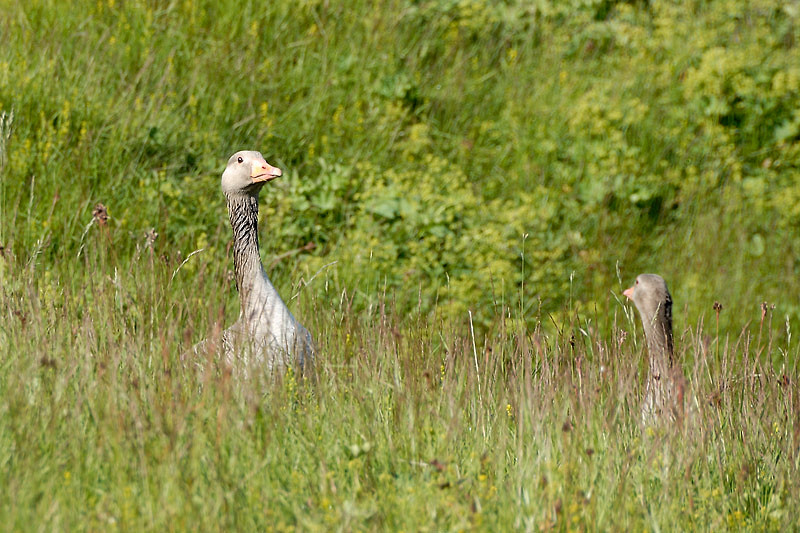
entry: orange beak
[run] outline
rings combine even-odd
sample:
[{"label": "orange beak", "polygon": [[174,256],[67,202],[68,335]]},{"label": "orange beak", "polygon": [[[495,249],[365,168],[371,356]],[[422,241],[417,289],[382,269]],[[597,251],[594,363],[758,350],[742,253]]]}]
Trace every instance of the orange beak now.
[{"label": "orange beak", "polygon": [[633,299],[634,290],[634,286],[631,286],[631,287],[623,291],[623,295],[625,296],[632,301]]},{"label": "orange beak", "polygon": [[262,160],[260,161],[253,161],[251,169],[251,177],[254,183],[267,182],[281,176],[283,172],[279,168],[271,166],[266,161]]}]

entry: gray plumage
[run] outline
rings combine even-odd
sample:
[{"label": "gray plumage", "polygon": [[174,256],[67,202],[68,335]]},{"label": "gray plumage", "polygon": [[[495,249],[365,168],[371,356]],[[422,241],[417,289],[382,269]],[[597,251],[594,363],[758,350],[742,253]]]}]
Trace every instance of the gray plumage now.
[{"label": "gray plumage", "polygon": [[664,279],[657,274],[642,274],[637,277],[634,285],[622,293],[632,300],[640,314],[648,349],[648,370],[645,397],[642,409],[642,416],[645,421],[664,414],[672,418],[682,417],[685,382],[682,373],[674,361],[672,318],[672,299]]},{"label": "gray plumage", "polygon": [[258,195],[264,184],[282,175],[281,170],[268,164],[260,152],[240,151],[231,156],[221,179],[222,190],[226,198],[233,235],[233,253],[236,284],[240,298],[240,314],[238,320],[221,334],[218,343],[209,338],[196,345],[192,350],[198,355],[212,350],[222,354],[227,364],[246,373],[249,367],[260,366],[272,372],[293,364],[306,371],[313,362],[314,350],[311,335],[293,316],[264,271],[259,252],[258,229]]}]

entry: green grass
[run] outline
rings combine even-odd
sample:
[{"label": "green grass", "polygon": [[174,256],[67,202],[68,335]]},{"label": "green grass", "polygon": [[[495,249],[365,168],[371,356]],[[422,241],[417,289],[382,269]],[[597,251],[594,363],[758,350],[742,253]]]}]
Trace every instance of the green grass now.
[{"label": "green grass", "polygon": [[[792,530],[800,521],[798,365],[800,187],[800,14],[792,2],[538,2],[423,1],[281,2],[243,7],[231,2],[0,2],[0,114],[0,440],[0,520],[9,530],[675,530],[700,529]],[[246,147],[260,150],[286,174],[262,193],[261,245],[271,278],[319,345],[315,382],[255,375],[240,381],[212,363],[198,372],[178,360],[184,348],[235,320],[239,305],[231,277],[230,232],[218,178],[229,154]],[[645,355],[631,308],[618,301],[621,290],[644,270],[665,276],[675,299],[676,345],[695,400],[693,416],[685,425],[640,425]],[[91,214],[98,201],[109,207],[105,225]]]},{"label": "green grass", "polygon": [[[305,293],[298,308],[319,342],[316,383],[257,375],[241,381],[211,365],[197,372],[181,365],[178,350],[187,313],[188,301],[167,298],[171,268],[146,253],[109,273],[108,249],[89,245],[84,264],[72,271],[72,283],[49,294],[27,286],[25,265],[14,265],[11,288],[6,287],[3,338],[0,480],[6,489],[0,516],[11,529],[193,529],[412,530],[557,528],[562,529],[785,529],[798,521],[796,365],[777,372],[764,362],[776,357],[798,358],[774,342],[767,321],[731,339],[716,337],[713,325],[682,332],[677,342],[695,400],[693,417],[683,426],[642,427],[639,422],[644,356],[630,334],[635,329],[615,302],[593,316],[563,324],[561,336],[521,329],[518,321],[497,319],[491,332],[475,338],[468,327],[414,314],[403,317],[392,310],[392,298],[362,313],[352,313],[348,295],[332,299]],[[100,233],[91,245],[104,243]]]}]

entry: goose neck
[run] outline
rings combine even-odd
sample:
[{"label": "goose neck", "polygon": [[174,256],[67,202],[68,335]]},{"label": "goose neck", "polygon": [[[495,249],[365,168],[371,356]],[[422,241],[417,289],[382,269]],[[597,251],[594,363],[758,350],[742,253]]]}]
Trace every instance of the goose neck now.
[{"label": "goose neck", "polygon": [[242,298],[246,302],[253,290],[255,281],[263,277],[263,270],[259,252],[258,229],[258,194],[243,194],[241,195],[228,195],[227,199],[230,221],[233,232],[233,245],[234,267],[237,288]]},{"label": "goose neck", "polygon": [[671,322],[663,317],[658,317],[653,322],[645,325],[645,334],[647,342],[649,355],[649,368],[651,376],[657,377],[666,376],[672,366],[673,360],[673,339]]}]

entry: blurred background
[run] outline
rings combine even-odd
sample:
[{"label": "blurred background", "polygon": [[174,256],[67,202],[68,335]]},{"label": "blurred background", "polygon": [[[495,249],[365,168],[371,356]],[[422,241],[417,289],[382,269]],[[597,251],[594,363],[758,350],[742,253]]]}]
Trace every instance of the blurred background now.
[{"label": "blurred background", "polygon": [[[253,148],[284,170],[284,177],[261,192],[260,238],[265,267],[287,299],[346,299],[356,312],[389,295],[397,308],[465,321],[470,310],[477,325],[488,325],[500,315],[525,322],[558,323],[566,313],[608,316],[639,272],[657,272],[666,278],[673,293],[677,329],[711,319],[715,300],[723,304],[718,327],[733,335],[762,319],[762,303],[767,301],[785,343],[800,319],[798,263],[800,208],[800,1],[501,1],[455,0],[210,2],[198,0],[148,2],[103,0],[95,2],[2,2],[0,60],[1,164],[0,201],[0,281],[11,283],[11,257],[43,294],[57,299],[85,270],[87,250],[103,248],[108,277],[145,257],[163,273],[163,295],[193,310],[220,303],[231,319],[239,312],[229,257],[230,230],[218,179],[231,153]],[[97,202],[107,207],[108,221],[93,216]],[[124,309],[137,309],[135,293]]]}]

